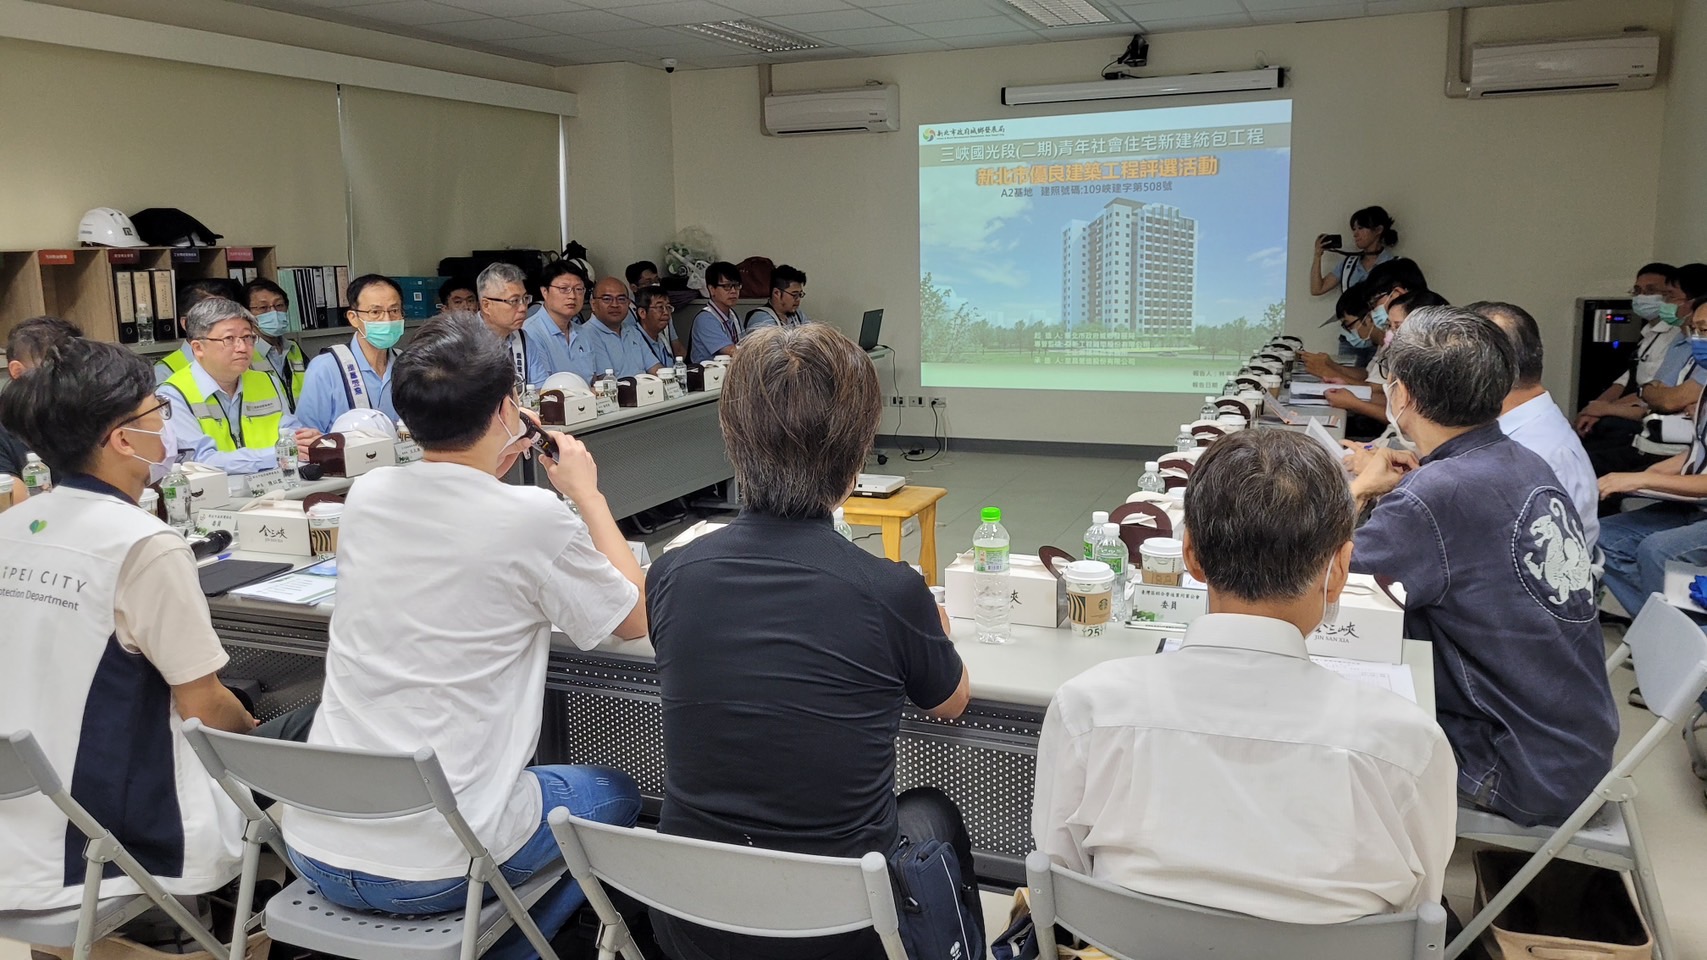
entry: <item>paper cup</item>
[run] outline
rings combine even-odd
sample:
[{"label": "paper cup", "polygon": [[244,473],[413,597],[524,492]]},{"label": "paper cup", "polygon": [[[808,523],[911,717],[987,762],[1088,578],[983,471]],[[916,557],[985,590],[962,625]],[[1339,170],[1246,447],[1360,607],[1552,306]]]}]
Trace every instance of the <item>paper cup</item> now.
[{"label": "paper cup", "polygon": [[344,505],[336,503],[318,503],[308,509],[307,514],[311,552],[317,556],[334,556],[337,551],[339,528]]},{"label": "paper cup", "polygon": [[1092,637],[1104,635],[1111,622],[1113,592],[1116,576],[1108,563],[1092,560],[1078,560],[1066,565],[1062,578],[1066,586],[1069,618],[1074,634],[1080,637]]},{"label": "paper cup", "polygon": [[1167,538],[1153,538],[1140,544],[1142,582],[1147,584],[1169,586],[1180,586],[1184,570],[1182,540]]}]

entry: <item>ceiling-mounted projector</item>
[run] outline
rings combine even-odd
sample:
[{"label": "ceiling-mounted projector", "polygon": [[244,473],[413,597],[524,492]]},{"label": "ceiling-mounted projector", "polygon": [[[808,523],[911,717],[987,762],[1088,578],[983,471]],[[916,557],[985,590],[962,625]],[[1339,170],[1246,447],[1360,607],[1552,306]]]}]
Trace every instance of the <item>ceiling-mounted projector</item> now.
[{"label": "ceiling-mounted projector", "polygon": [[1209,73],[1162,77],[1134,78],[1048,85],[1002,87],[1002,103],[1009,106],[1031,104],[1239,92],[1277,89],[1283,86],[1283,68],[1266,67],[1258,70]]}]

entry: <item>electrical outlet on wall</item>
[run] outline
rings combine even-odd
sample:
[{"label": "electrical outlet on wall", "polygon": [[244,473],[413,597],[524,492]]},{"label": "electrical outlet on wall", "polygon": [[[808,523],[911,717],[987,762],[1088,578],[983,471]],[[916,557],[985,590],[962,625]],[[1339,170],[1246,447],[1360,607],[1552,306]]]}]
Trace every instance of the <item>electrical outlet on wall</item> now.
[{"label": "electrical outlet on wall", "polygon": [[921,396],[909,396],[907,399],[907,405],[911,407],[925,407],[925,398]]}]

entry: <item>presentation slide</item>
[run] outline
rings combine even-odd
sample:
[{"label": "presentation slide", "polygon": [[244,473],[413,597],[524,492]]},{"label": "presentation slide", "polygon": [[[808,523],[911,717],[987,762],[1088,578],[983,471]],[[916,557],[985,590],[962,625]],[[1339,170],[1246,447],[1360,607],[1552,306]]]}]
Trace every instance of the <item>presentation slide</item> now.
[{"label": "presentation slide", "polygon": [[1290,161],[1290,100],[924,124],[919,128],[920,280],[923,385],[943,387],[1214,393],[1254,350],[1284,329]]}]

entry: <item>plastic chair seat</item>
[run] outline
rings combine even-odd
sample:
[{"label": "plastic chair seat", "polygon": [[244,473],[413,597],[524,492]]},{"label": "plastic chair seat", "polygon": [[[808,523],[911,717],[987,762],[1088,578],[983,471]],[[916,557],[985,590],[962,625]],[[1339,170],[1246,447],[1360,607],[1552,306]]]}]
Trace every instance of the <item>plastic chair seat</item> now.
[{"label": "plastic chair seat", "polygon": [[[456,960],[460,956],[464,932],[464,911],[460,909],[437,914],[407,915],[345,909],[323,898],[315,888],[299,879],[270,899],[265,908],[265,930],[273,940],[354,960]],[[546,872],[517,887],[515,893],[524,905],[532,905],[559,879],[569,882],[564,872]],[[493,898],[483,904],[479,919],[479,934],[483,935],[507,915],[502,902]]]},{"label": "plastic chair seat", "polygon": [[[74,944],[80,909],[74,905],[54,910],[30,911],[0,911],[0,937],[24,943],[67,948]],[[147,910],[153,903],[141,895],[113,897],[99,901],[96,908],[94,939],[98,939]]]},{"label": "plastic chair seat", "polygon": [[[1626,871],[1634,869],[1634,855],[1621,809],[1616,803],[1607,803],[1571,839],[1558,856],[1574,861]],[[1531,852],[1539,850],[1552,835],[1555,828],[1546,826],[1524,827],[1495,813],[1461,806],[1458,810],[1457,837]]]}]

